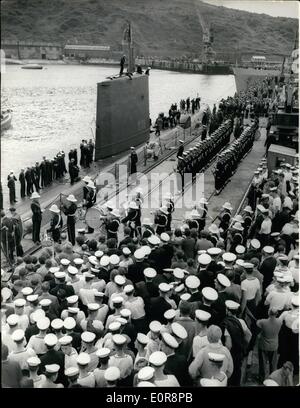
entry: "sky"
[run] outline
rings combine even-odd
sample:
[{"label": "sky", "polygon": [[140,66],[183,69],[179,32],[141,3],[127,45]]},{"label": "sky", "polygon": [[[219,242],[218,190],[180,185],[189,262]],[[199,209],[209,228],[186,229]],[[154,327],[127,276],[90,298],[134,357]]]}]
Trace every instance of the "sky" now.
[{"label": "sky", "polygon": [[299,5],[298,1],[282,0],[284,1],[276,0],[202,0],[203,2],[211,4],[218,6],[222,6],[230,8],[238,9],[250,12],[259,13],[264,13],[276,17],[284,17],[299,18]]}]

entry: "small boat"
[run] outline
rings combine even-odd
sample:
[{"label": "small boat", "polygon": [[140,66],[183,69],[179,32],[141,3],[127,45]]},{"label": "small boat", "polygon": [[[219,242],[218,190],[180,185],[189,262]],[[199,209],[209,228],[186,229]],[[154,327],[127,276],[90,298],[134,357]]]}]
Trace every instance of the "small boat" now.
[{"label": "small boat", "polygon": [[20,67],[23,69],[43,69],[43,66],[38,64],[27,64]]},{"label": "small boat", "polygon": [[4,112],[1,112],[1,132],[10,128],[11,124],[12,116],[12,114],[10,110],[8,110]]}]

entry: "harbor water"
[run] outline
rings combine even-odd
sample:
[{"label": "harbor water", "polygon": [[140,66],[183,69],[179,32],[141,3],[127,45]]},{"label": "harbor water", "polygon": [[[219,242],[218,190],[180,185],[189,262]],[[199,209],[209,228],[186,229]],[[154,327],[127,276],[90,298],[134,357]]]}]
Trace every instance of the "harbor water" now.
[{"label": "harbor water", "polygon": [[[95,130],[96,98],[96,84],[108,76],[118,74],[119,67],[113,66],[109,67],[76,65],[47,65],[41,70],[24,70],[16,65],[9,65],[2,75],[1,88],[1,102],[2,109],[13,109],[12,127],[1,134],[1,177],[4,195],[6,195],[7,176],[10,170],[14,171],[17,177],[21,168],[34,165],[36,161],[40,162],[43,156],[51,158],[61,150],[67,154],[71,148],[78,148],[82,139],[94,138]],[[149,80],[150,108],[150,117],[154,123],[159,112],[167,112],[171,104],[179,101],[183,98],[200,96],[202,102],[206,102],[211,106],[223,98],[235,93],[235,79],[233,75],[208,76],[199,74],[187,74],[168,71],[151,70]]]}]

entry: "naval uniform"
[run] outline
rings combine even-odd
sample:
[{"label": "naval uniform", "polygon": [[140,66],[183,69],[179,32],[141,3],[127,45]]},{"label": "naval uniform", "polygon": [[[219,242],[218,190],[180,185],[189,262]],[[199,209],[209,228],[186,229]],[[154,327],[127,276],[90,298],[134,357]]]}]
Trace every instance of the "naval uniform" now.
[{"label": "naval uniform", "polygon": [[60,214],[54,214],[54,217],[51,219],[50,224],[50,229],[47,230],[47,232],[51,232],[52,233],[52,237],[54,242],[59,242],[60,240],[60,235],[61,231],[60,231],[63,224],[62,218]]},{"label": "naval uniform", "polygon": [[72,245],[75,245],[75,232],[76,216],[77,206],[75,203],[71,203],[71,204],[67,209],[66,206],[63,210],[64,213],[67,217],[67,224],[68,238]]},{"label": "naval uniform", "polygon": [[154,222],[157,226],[156,229],[156,233],[159,235],[167,230],[168,221],[168,217],[164,214],[158,214],[155,218]]},{"label": "naval uniform", "polygon": [[31,210],[33,214],[32,217],[32,222],[33,224],[32,229],[33,227],[32,234],[32,239],[34,243],[39,242],[40,242],[40,230],[42,218],[42,213],[41,209],[40,204],[39,202],[33,201],[31,204]]},{"label": "naval uniform", "polygon": [[114,218],[109,220],[106,226],[107,234],[107,239],[114,238],[118,241],[118,231],[120,224],[120,220],[116,218]]}]

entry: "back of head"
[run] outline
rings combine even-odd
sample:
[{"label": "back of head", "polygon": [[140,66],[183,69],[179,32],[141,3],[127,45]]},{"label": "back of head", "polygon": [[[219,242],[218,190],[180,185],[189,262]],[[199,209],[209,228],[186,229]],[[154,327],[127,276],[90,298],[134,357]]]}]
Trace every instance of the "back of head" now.
[{"label": "back of head", "polygon": [[211,325],[208,329],[207,334],[207,338],[210,344],[211,343],[218,343],[221,338],[222,334],[221,328],[215,325]]},{"label": "back of head", "polygon": [[191,312],[191,303],[185,301],[181,301],[180,304],[179,308],[180,312],[181,315],[185,316],[189,316]]},{"label": "back of head", "polygon": [[77,236],[76,238],[76,242],[79,247],[80,245],[80,247],[84,244],[85,240],[83,236]]}]

